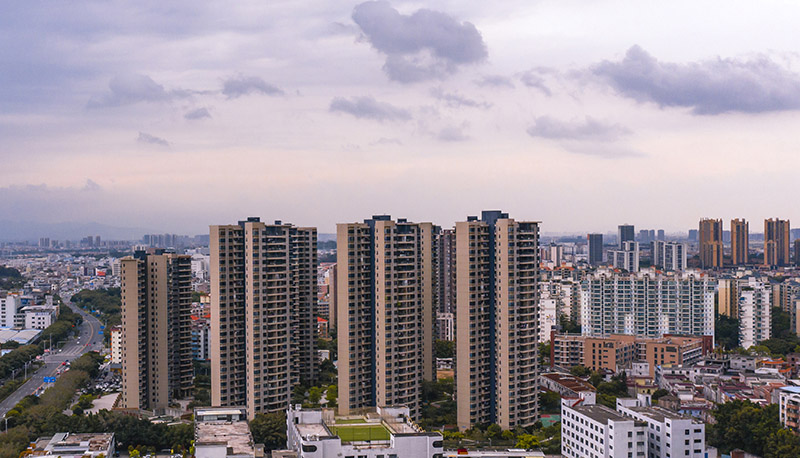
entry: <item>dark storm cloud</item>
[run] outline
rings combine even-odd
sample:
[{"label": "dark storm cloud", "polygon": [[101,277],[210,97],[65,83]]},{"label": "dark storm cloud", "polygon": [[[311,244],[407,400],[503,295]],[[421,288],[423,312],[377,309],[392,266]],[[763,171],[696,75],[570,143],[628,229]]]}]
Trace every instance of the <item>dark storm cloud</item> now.
[{"label": "dark storm cloud", "polygon": [[486,102],[480,102],[463,96],[456,93],[446,93],[440,88],[435,88],[431,90],[431,95],[443,102],[447,105],[454,108],[463,107],[468,107],[484,109],[489,109],[493,104]]},{"label": "dark storm cloud", "polygon": [[366,119],[371,119],[379,121],[405,121],[411,119],[410,112],[404,109],[396,107],[388,103],[378,101],[370,96],[365,96],[361,97],[353,97],[349,99],[341,97],[337,97],[332,100],[329,107],[329,112],[341,112],[353,115],[357,118]]},{"label": "dark storm cloud", "polygon": [[247,77],[240,75],[239,76],[230,78],[224,81],[222,93],[229,99],[237,98],[241,96],[255,93],[274,96],[284,95],[284,91],[277,87],[266,82],[261,77]]},{"label": "dark storm cloud", "polygon": [[167,91],[162,85],[155,82],[151,77],[141,74],[127,74],[114,76],[109,83],[109,91],[91,98],[86,106],[90,108],[113,107],[133,104],[141,102],[164,102],[179,98],[188,97],[191,93],[182,89]]},{"label": "dark storm cloud", "polygon": [[587,116],[584,121],[562,121],[546,116],[536,118],[534,125],[528,128],[527,132],[530,136],[562,140],[600,141],[602,142],[613,141],[631,133],[630,130],[618,124],[609,124],[599,121]]},{"label": "dark storm cloud", "polygon": [[166,140],[162,138],[143,132],[139,132],[139,135],[137,139],[137,142],[145,144],[149,144],[164,147],[169,147],[170,143]]},{"label": "dark storm cloud", "polygon": [[474,25],[468,22],[460,22],[444,13],[427,9],[420,9],[410,15],[402,15],[387,2],[381,1],[370,1],[358,5],[353,9],[352,18],[375,49],[386,55],[384,70],[390,79],[405,83],[441,78],[456,71],[459,66],[484,61],[487,56],[486,46],[480,33]]},{"label": "dark storm cloud", "polygon": [[694,114],[709,115],[731,112],[756,113],[799,109],[800,105],[800,76],[763,56],[747,60],[739,59],[719,59],[702,61],[685,64],[661,62],[638,46],[632,46],[620,62],[604,61],[590,68],[589,72],[607,83],[619,93],[640,102],[653,102],[662,107],[674,106],[691,108]]},{"label": "dark storm cloud", "polygon": [[188,120],[196,120],[206,118],[211,118],[210,113],[206,107],[203,107],[191,110],[184,114],[184,118]]}]

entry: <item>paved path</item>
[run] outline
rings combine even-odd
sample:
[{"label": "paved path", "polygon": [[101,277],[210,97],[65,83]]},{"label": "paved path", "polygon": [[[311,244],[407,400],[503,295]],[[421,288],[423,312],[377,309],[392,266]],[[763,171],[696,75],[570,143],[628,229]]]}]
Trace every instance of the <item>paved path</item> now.
[{"label": "paved path", "polygon": [[101,324],[97,318],[85,312],[69,302],[70,296],[61,298],[75,312],[80,314],[83,319],[78,336],[71,339],[65,343],[61,351],[52,355],[43,356],[45,363],[29,380],[13,393],[0,403],[0,418],[5,417],[6,413],[25,397],[33,393],[44,384],[43,377],[55,376],[59,368],[63,367],[62,363],[66,361],[72,361],[88,351],[101,351],[103,347],[103,338],[99,335]]}]

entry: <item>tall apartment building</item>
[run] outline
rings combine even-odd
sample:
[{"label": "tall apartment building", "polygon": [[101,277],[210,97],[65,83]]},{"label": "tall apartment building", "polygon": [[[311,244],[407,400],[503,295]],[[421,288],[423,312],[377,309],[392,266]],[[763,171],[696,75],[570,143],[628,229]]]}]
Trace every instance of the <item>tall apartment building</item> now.
[{"label": "tall apartment building", "polygon": [[599,265],[603,263],[603,234],[587,234],[588,248],[588,261],[590,265],[595,266]]},{"label": "tall apartment building", "polygon": [[401,219],[394,221],[387,215],[379,215],[360,223],[337,224],[338,306],[338,401],[340,414],[378,406],[403,405],[409,407],[412,418],[419,419],[423,380],[434,380],[433,338],[434,324],[434,287],[435,227],[430,223],[414,223]]},{"label": "tall apartment building", "polygon": [[619,249],[623,249],[624,242],[629,241],[635,241],[635,230],[633,225],[624,224],[618,226],[618,234],[617,241]]},{"label": "tall apartment building", "polygon": [[516,221],[500,211],[483,211],[481,218],[470,217],[465,221],[456,223],[457,296],[456,327],[456,385],[457,421],[460,429],[465,430],[477,424],[497,423],[504,429],[535,424],[539,416],[537,390],[539,370],[538,353],[538,328],[539,226],[537,222]]},{"label": "tall apartment building", "polygon": [[234,225],[215,225],[210,227],[211,313],[210,349],[213,375],[211,397],[214,406],[245,406],[249,417],[253,418],[256,413],[283,411],[289,407],[293,385],[302,381],[312,381],[317,377],[318,365],[316,353],[316,310],[317,228],[297,227],[277,221],[273,224],[262,223],[256,216]]},{"label": "tall apartment building", "polygon": [[738,313],[739,325],[739,343],[742,348],[749,348],[763,341],[771,338],[771,311],[772,303],[771,299],[772,289],[770,283],[766,280],[750,277],[744,285],[739,285]]},{"label": "tall apartment building", "polygon": [[5,328],[13,328],[15,325],[15,320],[21,307],[21,302],[19,298],[16,294],[9,294],[6,292],[0,292],[0,327]]},{"label": "tall apartment building", "polygon": [[794,265],[796,266],[800,266],[800,237],[799,239],[795,239],[793,243],[793,257]]},{"label": "tall apartment building", "polygon": [[774,219],[766,219],[764,225],[764,265],[770,267],[783,266],[787,265],[790,259],[790,224],[789,220],[781,220],[776,218]]},{"label": "tall apartment building", "polygon": [[121,260],[122,394],[121,408],[129,409],[159,411],[168,407],[173,399],[183,398],[189,394],[193,384],[191,337],[191,256],[159,252],[155,254],[136,253]]},{"label": "tall apartment building", "polygon": [[734,278],[719,278],[717,281],[717,313],[732,318],[738,318],[738,281]]},{"label": "tall apartment building", "polygon": [[704,269],[721,268],[723,265],[723,231],[721,219],[702,219],[699,224],[699,243],[701,266]]},{"label": "tall apartment building", "polygon": [[733,219],[731,222],[731,242],[732,264],[735,266],[744,265],[748,263],[749,250],[749,223],[744,219]]},{"label": "tall apartment building", "polygon": [[653,261],[653,265],[669,271],[682,271],[687,269],[687,255],[688,247],[686,243],[676,242],[654,241],[652,251]]},{"label": "tall apartment building", "polygon": [[609,250],[609,260],[614,268],[623,269],[629,272],[638,272],[640,268],[640,255],[639,242],[631,241],[624,241],[621,250]]},{"label": "tall apartment building", "polygon": [[681,273],[660,273],[650,269],[635,274],[614,272],[607,269],[601,269],[586,278],[582,284],[582,311],[581,322],[583,335],[603,337],[615,334],[627,334],[649,337],[658,337],[667,334],[714,335],[714,303],[715,281],[702,273],[695,271],[688,271]]}]

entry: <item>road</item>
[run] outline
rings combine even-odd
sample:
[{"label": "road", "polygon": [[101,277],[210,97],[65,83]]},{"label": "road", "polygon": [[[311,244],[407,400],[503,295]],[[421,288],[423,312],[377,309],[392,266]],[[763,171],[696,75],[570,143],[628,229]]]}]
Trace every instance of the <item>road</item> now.
[{"label": "road", "polygon": [[29,380],[7,398],[0,403],[0,418],[5,417],[6,413],[25,397],[33,393],[44,384],[42,378],[56,376],[58,369],[62,367],[62,363],[66,361],[72,361],[88,351],[101,351],[103,347],[103,338],[99,333],[102,325],[98,319],[80,309],[69,301],[70,296],[61,297],[71,309],[82,316],[83,321],[79,328],[78,336],[73,338],[66,342],[60,351],[51,355],[43,356],[45,363]]}]

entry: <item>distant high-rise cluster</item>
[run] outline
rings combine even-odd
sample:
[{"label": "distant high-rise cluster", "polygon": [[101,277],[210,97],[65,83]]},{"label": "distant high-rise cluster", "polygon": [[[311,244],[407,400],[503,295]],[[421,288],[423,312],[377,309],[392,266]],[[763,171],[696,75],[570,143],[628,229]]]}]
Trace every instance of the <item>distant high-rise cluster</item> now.
[{"label": "distant high-rise cluster", "polygon": [[701,267],[705,269],[711,269],[723,267],[723,232],[721,219],[701,219],[699,226],[699,244]]}]

